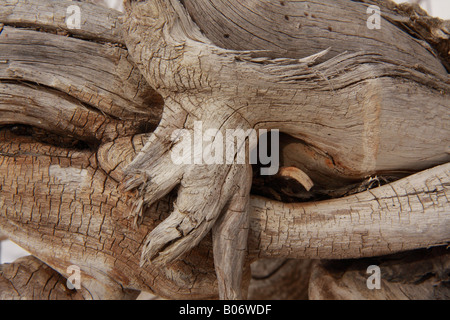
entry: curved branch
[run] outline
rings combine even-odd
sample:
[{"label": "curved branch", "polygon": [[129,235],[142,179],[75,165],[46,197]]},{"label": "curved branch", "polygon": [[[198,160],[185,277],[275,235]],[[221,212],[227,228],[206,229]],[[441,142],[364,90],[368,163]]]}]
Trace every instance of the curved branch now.
[{"label": "curved branch", "polygon": [[347,197],[319,202],[307,203],[287,204],[256,197],[251,198],[251,223],[250,252],[257,257],[279,257],[337,259],[357,258],[384,255],[402,251],[441,245],[450,243],[450,205],[449,201],[450,183],[450,162],[421,172],[386,185]]}]

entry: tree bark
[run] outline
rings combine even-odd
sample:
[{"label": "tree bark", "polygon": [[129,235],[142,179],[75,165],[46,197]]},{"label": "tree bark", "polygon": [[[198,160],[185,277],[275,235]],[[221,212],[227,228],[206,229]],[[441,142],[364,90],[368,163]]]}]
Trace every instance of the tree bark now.
[{"label": "tree bark", "polygon": [[[64,277],[69,276],[68,267],[75,264],[82,269],[83,298],[131,298],[135,289],[170,298],[218,298],[259,297],[306,298],[311,261],[289,260],[269,276],[250,277],[250,263],[262,258],[291,259],[348,259],[378,256],[450,243],[448,123],[449,85],[444,35],[438,32],[446,26],[437,20],[420,29],[407,11],[396,12],[382,1],[383,29],[370,35],[365,25],[367,2],[334,1],[326,4],[287,2],[234,2],[184,1],[188,14],[178,1],[128,3],[124,25],[117,20],[119,13],[80,2],[84,18],[81,30],[68,29],[64,22],[66,7],[73,2],[9,1],[0,10],[0,78],[0,226],[5,234]],[[195,120],[202,120],[206,128],[279,129],[286,134],[281,141],[281,177],[265,178],[257,192],[275,199],[250,194],[252,171],[249,166],[221,165],[174,166],[166,157],[172,129],[193,130]],[[294,278],[303,285],[297,293],[288,288]],[[425,39],[417,40],[404,31],[406,25]],[[45,13],[37,17],[28,15],[38,4]],[[300,30],[311,29],[324,38],[312,37]],[[309,293],[312,298],[322,297],[317,287]],[[349,29],[349,23],[362,22],[364,27]],[[253,187],[264,178],[253,173]],[[29,291],[11,295],[30,297]],[[271,267],[271,262],[262,261],[260,265]],[[289,198],[290,203],[273,200]],[[323,277],[317,270],[315,280]],[[378,298],[393,297],[380,293]]]}]

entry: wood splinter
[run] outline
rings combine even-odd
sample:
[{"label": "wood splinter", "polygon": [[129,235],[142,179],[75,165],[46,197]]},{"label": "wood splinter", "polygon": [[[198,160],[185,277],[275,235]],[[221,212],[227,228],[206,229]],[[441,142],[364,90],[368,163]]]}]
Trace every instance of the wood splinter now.
[{"label": "wood splinter", "polygon": [[291,178],[302,184],[307,191],[310,191],[314,184],[310,177],[304,172],[300,169],[295,167],[281,167],[278,173],[279,176],[284,177]]}]

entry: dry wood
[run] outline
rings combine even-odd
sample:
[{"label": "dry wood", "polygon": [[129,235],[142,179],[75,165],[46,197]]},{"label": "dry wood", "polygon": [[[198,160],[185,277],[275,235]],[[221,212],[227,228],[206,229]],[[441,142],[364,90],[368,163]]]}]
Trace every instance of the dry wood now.
[{"label": "dry wood", "polygon": [[298,258],[343,259],[375,256],[443,244],[450,243],[448,199],[450,172],[450,164],[448,163],[437,167],[423,171],[392,183],[347,197],[319,202],[290,204],[278,202],[269,202],[262,198],[255,198],[250,202],[253,209],[251,216],[259,219],[251,220],[251,231],[258,230],[253,241],[258,244],[259,249],[254,253],[261,257],[280,256]]},{"label": "dry wood", "polygon": [[315,265],[314,261],[305,259],[297,260],[280,258],[278,259],[264,259],[258,260],[251,265],[252,271],[252,277],[249,288],[249,299],[254,300],[274,299],[281,300],[308,300],[308,296],[309,280],[313,266]]},{"label": "dry wood", "polygon": [[0,300],[82,300],[82,295],[75,290],[69,291],[66,286],[66,279],[35,257],[28,256],[18,259],[13,263],[0,265]]},{"label": "dry wood", "polygon": [[[443,47],[437,54],[430,51],[430,44],[448,43],[450,33],[448,28],[440,19],[428,17],[423,11],[417,10],[417,6],[412,8],[406,4],[398,6],[391,1],[370,1],[323,0],[318,2],[306,1],[203,0],[184,0],[183,2],[192,18],[206,36],[218,46],[238,50],[268,50],[272,57],[293,58],[306,57],[331,46],[329,53],[324,58],[330,58],[345,51],[353,52],[362,51],[376,52],[388,57],[395,57],[410,65],[419,64],[435,70],[442,70],[441,62],[432,56],[442,54],[448,59],[448,51]],[[367,6],[372,4],[381,7],[382,19],[381,28],[375,32],[366,27],[367,17]],[[416,39],[404,36],[405,31],[413,33]],[[368,5],[361,5],[362,1]]]},{"label": "dry wood", "polygon": [[[44,1],[36,0],[23,0],[19,1],[13,0],[4,0],[2,3],[2,9],[0,13],[0,22],[10,25],[24,27],[39,27],[54,31],[62,32],[88,39],[104,42],[109,42],[117,44],[123,44],[120,25],[117,18],[122,14],[117,11],[111,10],[86,2],[75,2],[67,0]],[[67,8],[72,5],[79,6],[81,14],[80,29],[74,28],[69,28],[66,22],[67,14]]]},{"label": "dry wood", "polygon": [[281,177],[285,177],[294,179],[298,182],[302,184],[307,191],[310,191],[311,189],[314,185],[313,181],[301,170],[299,168],[291,167],[284,167],[280,169],[278,173]]},{"label": "dry wood", "polygon": [[[52,22],[51,17],[21,18],[20,7],[35,8],[32,1],[19,2],[18,9],[0,8],[0,22],[6,22],[0,37],[0,126],[0,148],[0,227],[6,235],[65,277],[69,265],[77,264],[82,268],[84,298],[129,298],[127,289],[141,290],[170,298],[217,298],[239,298],[256,291],[247,288],[249,263],[262,257],[332,259],[369,257],[450,243],[448,190],[450,170],[448,162],[449,80],[438,53],[392,25],[374,36],[380,45],[368,46],[348,25],[366,17],[364,4],[351,2],[352,14],[332,28],[334,36],[323,41],[300,34],[303,46],[265,32],[288,29],[260,29],[276,46],[249,48],[248,30],[234,30],[227,38],[206,29],[208,19],[224,19],[218,14],[204,14],[210,3],[196,9],[185,0],[186,7],[207,36],[201,33],[177,0],[157,1],[128,4],[124,42],[114,36],[106,38],[98,18],[76,38],[18,28],[44,26],[46,31],[60,28],[61,17]],[[174,166],[167,156],[172,129],[183,128],[192,131],[195,120],[202,120],[205,128],[275,128],[292,136],[283,140],[281,165],[298,168],[314,182],[311,195],[319,189],[329,194],[369,176],[418,173],[380,187],[337,199],[288,204],[250,195],[251,169],[241,165],[220,165]],[[301,19],[306,26],[318,24],[317,34],[328,31],[328,24],[345,3],[337,0],[318,18],[312,6],[307,19],[297,2],[286,2],[293,19]],[[277,26],[287,28],[285,16],[266,15],[268,9],[285,10],[282,5],[247,0],[238,10],[252,8],[262,16],[269,16]],[[344,49],[344,34],[354,32],[355,46]],[[278,279],[290,279],[299,264],[280,273]],[[126,177],[125,189],[138,189],[125,194],[119,183]],[[233,14],[222,23],[242,20]],[[414,56],[402,52],[408,46],[414,49]],[[219,12],[229,12],[222,0]],[[103,17],[108,11],[97,11],[91,14]],[[127,43],[128,50],[110,43]],[[162,98],[166,106],[160,123]],[[241,44],[233,37],[242,32]],[[159,121],[155,134],[148,134]],[[134,216],[141,225],[134,229]],[[56,8],[63,8],[65,2],[57,2]],[[111,14],[115,27],[122,29]],[[243,45],[233,49],[229,43]],[[212,237],[203,237],[212,229]],[[397,16],[392,10],[389,20]]]},{"label": "dry wood", "polygon": [[[358,177],[385,170],[414,169],[434,161],[441,163],[448,160],[447,147],[442,145],[442,139],[448,140],[447,118],[440,124],[433,123],[431,136],[428,129],[418,132],[411,128],[420,112],[398,114],[399,108],[410,109],[404,100],[412,97],[434,99],[433,109],[444,115],[448,105],[448,75],[440,60],[431,54],[428,49],[393,26],[387,26],[370,41],[355,41],[356,47],[352,48],[347,38],[357,34],[345,33],[350,53],[342,54],[344,40],[340,32],[325,39],[326,45],[333,48],[308,58],[299,50],[293,55],[286,54],[290,45],[287,41],[267,36],[280,51],[266,43],[244,40],[243,44],[254,43],[255,48],[213,45],[214,40],[223,39],[223,35],[207,34],[201,20],[216,16],[232,22],[239,26],[230,29],[247,32],[247,37],[260,36],[261,32],[242,27],[242,22],[221,12],[235,6],[250,10],[241,17],[247,17],[256,11],[261,13],[260,20],[252,16],[251,21],[264,30],[276,30],[284,34],[293,34],[283,28],[293,26],[271,10],[272,3],[248,0],[244,3],[233,1],[220,2],[213,7],[219,11],[211,14],[206,11],[208,1],[202,2],[200,8],[194,9],[199,15],[192,15],[197,25],[177,0],[160,1],[126,2],[127,14],[123,28],[127,47],[146,79],[165,99],[165,113],[157,130],[127,169],[126,190],[139,189],[139,198],[134,206],[132,215],[141,216],[144,205],[150,205],[171,191],[176,185],[181,184],[174,213],[149,234],[142,259],[162,263],[171,262],[185,252],[193,248],[212,227],[227,203],[232,200],[235,189],[225,183],[231,181],[238,183],[236,175],[250,175],[249,171],[244,169],[236,170],[234,166],[174,166],[169,161],[170,149],[176,144],[169,141],[170,132],[177,128],[194,132],[193,123],[200,120],[209,128],[252,128],[277,129],[303,140],[330,155],[337,171],[348,177]],[[296,16],[308,9],[330,15],[346,16],[348,10],[354,11],[354,23],[366,26],[366,6],[342,1],[331,1],[319,5],[328,8],[311,8],[308,2],[305,8],[288,8]],[[220,255],[228,259],[216,259],[216,269],[232,270],[218,263],[240,261],[231,244],[220,248]],[[221,298],[235,298],[235,292],[242,290],[239,282],[227,280],[229,293],[221,286]],[[439,83],[435,94],[429,94],[430,77]],[[217,272],[220,284],[232,273]],[[421,161],[417,161],[416,145],[421,139]],[[267,17],[272,18],[271,28],[263,27]],[[413,59],[405,48],[414,50],[417,54]],[[318,65],[316,60],[326,57],[333,54],[323,63]],[[327,23],[333,18],[329,16],[318,19]],[[317,27],[321,36],[327,26]],[[387,42],[387,35],[399,40]],[[319,49],[324,49],[325,44],[318,41]],[[398,136],[393,140],[388,138],[394,133]],[[340,31],[343,27],[338,24],[334,29]],[[426,61],[427,69],[420,67]],[[430,150],[423,148],[425,141]],[[184,185],[193,186],[194,192]],[[240,234],[236,227],[233,234]],[[411,95],[411,86],[416,91]],[[320,107],[320,118],[316,113]]]},{"label": "dry wood", "polygon": [[[98,277],[93,265],[125,287],[154,292],[161,296],[173,298],[185,296],[203,298],[215,296],[214,276],[205,274],[201,277],[198,272],[213,272],[212,260],[206,259],[211,243],[206,239],[188,255],[180,258],[182,262],[169,265],[164,269],[184,275],[175,278],[148,265],[139,270],[139,253],[148,230],[152,230],[159,221],[154,219],[163,219],[171,209],[170,203],[174,198],[167,198],[146,214],[149,218],[145,219],[138,230],[133,230],[132,221],[123,218],[132,199],[123,199],[116,182],[94,167],[89,167],[90,152],[75,153],[64,151],[58,156],[54,150],[45,157],[45,147],[29,142],[41,156],[18,155],[14,158],[5,156],[1,168],[14,172],[22,171],[24,176],[31,177],[32,171],[34,179],[14,181],[16,176],[1,174],[7,179],[2,182],[2,210],[8,214],[1,219],[2,228],[11,238],[29,251],[38,254],[45,262],[64,274],[67,267],[67,261],[82,266],[83,273]],[[257,197],[252,199],[250,220],[251,234],[249,245],[251,260],[260,257],[294,257],[343,258],[378,255],[414,248],[436,245],[449,240],[448,210],[445,211],[445,195],[448,191],[448,164],[396,182],[393,189],[388,185],[346,198],[324,202],[289,205]],[[134,146],[129,146],[130,139],[124,137],[124,143],[118,143],[112,148],[107,148],[111,154],[124,154],[131,160]],[[99,162],[114,168],[121,159],[98,156]],[[16,140],[9,148],[20,146],[24,152],[28,149],[26,142]],[[26,190],[34,187],[41,191],[35,196]],[[119,163],[115,175],[121,175],[120,171],[126,163]],[[140,139],[135,139],[135,148],[143,147]],[[34,207],[28,207],[36,198],[38,202]],[[72,248],[69,258],[66,249],[68,245]],[[29,241],[37,236],[40,241]],[[48,194],[47,199],[39,194]]]},{"label": "dry wood", "polygon": [[[448,287],[450,266],[449,251],[444,248],[436,248],[429,250],[419,250],[405,254],[400,254],[377,258],[345,261],[331,261],[319,263],[313,268],[309,289],[309,298],[317,300],[386,300],[448,300],[450,296],[450,291]],[[367,280],[371,274],[367,272],[368,266],[378,266],[380,270],[380,289],[368,289]]]},{"label": "dry wood", "polygon": [[83,106],[91,106],[103,113],[121,119],[137,118],[136,112],[142,120],[146,120],[151,125],[157,123],[160,112],[155,105],[159,98],[152,88],[147,85],[137,69],[133,65],[126,50],[110,45],[84,41],[36,31],[20,29],[4,26],[0,35],[0,78],[3,82],[7,81],[34,83],[44,87],[54,89],[55,94],[68,95],[72,98],[73,103]]}]

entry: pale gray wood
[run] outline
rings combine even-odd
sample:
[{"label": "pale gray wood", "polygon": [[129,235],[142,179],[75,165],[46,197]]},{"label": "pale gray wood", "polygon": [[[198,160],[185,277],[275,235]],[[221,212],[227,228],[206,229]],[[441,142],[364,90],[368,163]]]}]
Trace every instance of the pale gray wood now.
[{"label": "pale gray wood", "polygon": [[150,125],[152,121],[157,122],[156,118],[145,117],[137,118],[134,115],[125,121],[121,121],[116,118],[109,116],[100,109],[98,110],[84,105],[69,95],[37,84],[18,83],[10,83],[0,82],[0,125],[14,125],[23,124],[46,130],[64,136],[68,135],[76,139],[95,145],[101,142],[111,141],[120,136],[129,136],[140,132],[141,128]]},{"label": "pale gray wood", "polygon": [[137,69],[133,65],[126,50],[118,47],[35,31],[20,29],[4,26],[0,34],[0,80],[6,80],[25,81],[56,89],[88,105],[95,107],[104,113],[120,119],[135,118],[137,112],[157,124],[159,109],[153,107],[158,99],[153,89],[147,85]]},{"label": "pale gray wood", "polygon": [[[89,280],[83,284],[97,298],[123,297],[125,289],[141,290],[172,298],[215,298],[219,289],[222,298],[234,298],[247,290],[241,268],[218,276],[222,284],[217,284],[212,257],[214,253],[219,270],[228,270],[262,257],[335,259],[367,257],[449,243],[448,164],[438,165],[448,161],[448,76],[439,65],[439,59],[430,57],[430,65],[366,52],[345,53],[327,60],[328,50],[311,57],[298,56],[277,60],[268,50],[240,51],[217,47],[201,33],[177,1],[157,0],[150,6],[145,2],[137,4],[142,11],[128,12],[125,39],[134,61],[149,83],[142,78],[124,48],[90,41],[45,33],[4,27],[0,36],[1,58],[3,115],[30,125],[43,121],[43,127],[64,132],[80,128],[81,121],[68,116],[76,110],[99,120],[78,133],[79,138],[96,136],[101,142],[100,148],[80,151],[47,145],[32,137],[15,137],[9,132],[0,131],[1,229],[12,239],[65,276],[68,264],[79,263]],[[174,128],[192,129],[194,121],[199,119],[211,127],[232,128],[277,128],[298,138],[288,166],[299,167],[314,183],[338,185],[387,171],[421,172],[390,184],[347,197],[318,202],[287,204],[243,193],[235,203],[238,186],[251,177],[251,173],[236,166],[175,167],[162,156],[169,150],[168,135]],[[154,87],[165,100],[164,116],[154,135],[136,135],[131,120],[147,115],[152,123],[158,121],[156,107],[162,100],[149,86]],[[233,228],[222,227],[246,220],[246,213],[249,217],[250,235],[236,232],[232,240]],[[125,129],[114,132],[103,119],[109,115]],[[44,122],[44,111],[51,115],[61,111],[61,123]],[[119,184],[126,172],[129,189],[137,188],[136,192],[124,193]],[[239,208],[240,216],[223,215],[230,202]],[[173,209],[173,194],[161,199],[181,181],[181,187]],[[418,42],[405,33],[401,41],[417,46]],[[203,237],[213,227],[215,243]],[[34,55],[21,51],[20,43],[26,43]],[[102,140],[96,126],[108,133],[109,138]],[[141,224],[138,229],[132,229],[133,214]],[[75,67],[60,69],[52,60]],[[10,115],[14,108],[24,113],[16,117]],[[250,200],[248,212],[240,205]],[[23,108],[29,96],[35,100]],[[233,241],[216,241],[222,237]],[[155,204],[150,210],[143,205]],[[244,222],[238,228],[245,230]]]},{"label": "pale gray wood", "polygon": [[[66,0],[43,1],[39,0],[23,0],[19,1],[13,0],[2,0],[2,9],[0,12],[0,22],[10,25],[35,28],[39,27],[43,28],[47,28],[52,31],[65,32],[69,34],[103,42],[110,42],[116,44],[123,44],[121,33],[121,25],[118,19],[122,14],[121,12],[105,8],[101,6],[86,2],[77,2]],[[67,8],[72,5],[79,6],[81,14],[80,29],[69,28],[66,22],[67,14]]]},{"label": "pale gray wood", "polygon": [[239,190],[226,208],[212,229],[214,261],[216,273],[218,278],[219,294],[220,299],[227,300],[245,299],[247,296],[247,289],[249,285],[250,268],[247,255],[248,251],[247,245],[248,241],[249,225],[249,199],[248,195],[251,188],[251,176],[243,174],[243,180],[239,184]]},{"label": "pale gray wood", "polygon": [[[401,60],[412,65],[417,64],[425,66],[438,72],[445,72],[440,61],[436,59],[438,55],[426,41],[405,37],[405,31],[392,22],[409,23],[409,15],[386,1],[358,1],[336,0],[311,1],[231,0],[183,0],[190,15],[206,36],[217,45],[225,48],[239,50],[259,50],[263,48],[270,51],[272,57],[295,58],[305,57],[330,47],[330,51],[324,58],[328,59],[342,52],[370,51],[384,56]],[[367,7],[373,3],[381,8],[381,30],[372,30],[366,27],[368,18]],[[395,7],[396,13],[392,13]]]},{"label": "pale gray wood", "polygon": [[[437,55],[395,26],[388,24],[369,37],[365,4],[340,1],[320,3],[287,2],[278,6],[297,4],[307,7],[289,7],[291,17],[309,16],[305,10],[317,12],[321,19],[313,22],[323,40],[317,40],[314,32],[310,41],[300,41],[290,48],[313,48],[314,52],[287,50],[294,33],[282,28],[293,28],[287,15],[276,14],[269,8],[274,2],[249,0],[243,3],[235,1],[217,2],[218,12],[205,13],[206,3],[197,8],[198,16],[190,15],[177,0],[125,2],[127,14],[123,26],[127,47],[146,79],[166,100],[166,115],[154,135],[127,169],[126,190],[140,190],[132,215],[142,216],[142,210],[170,192],[177,184],[181,184],[174,213],[149,234],[142,259],[167,264],[193,248],[209,231],[225,205],[217,196],[227,201],[232,197],[233,189],[218,181],[238,181],[234,174],[248,174],[245,170],[235,171],[233,166],[224,172],[224,166],[195,167],[191,165],[183,167],[175,166],[167,159],[173,144],[165,138],[172,129],[181,128],[194,132],[194,121],[202,121],[207,128],[278,129],[304,141],[330,157],[336,175],[357,179],[385,171],[419,170],[448,161],[448,124],[449,91],[448,74]],[[217,16],[237,24],[230,28],[232,36],[244,29],[240,47],[223,48],[212,44],[223,35],[207,35],[199,20],[208,21]],[[225,291],[240,292],[236,282],[228,281],[228,286],[221,286],[221,297],[237,297]],[[266,31],[276,32],[284,38],[265,34],[270,43],[251,41]],[[335,35],[323,36],[327,27],[321,21],[333,25],[330,29],[340,31]],[[429,221],[428,231],[443,225],[441,221]],[[235,17],[234,5],[249,11]],[[330,249],[321,243],[316,249],[327,253]],[[184,185],[196,185],[195,192],[185,190]],[[445,229],[438,232],[440,238],[448,236]],[[234,256],[220,261],[239,260],[235,251]],[[352,212],[351,205],[346,203],[343,210]],[[446,202],[438,207],[445,212],[448,206]],[[206,189],[196,184],[199,176]],[[345,19],[342,23],[335,19],[336,15]],[[422,121],[428,117],[434,119],[426,124]],[[221,250],[225,257],[233,251]],[[421,131],[416,130],[416,123],[421,123]],[[230,16],[222,14],[221,10],[230,12]],[[283,48],[277,51],[271,44]],[[344,48],[344,44],[350,48],[349,53]],[[242,28],[242,20],[248,23]],[[363,222],[365,231],[369,225]],[[291,244],[286,251],[296,246]],[[393,211],[388,209],[387,216]]]}]

